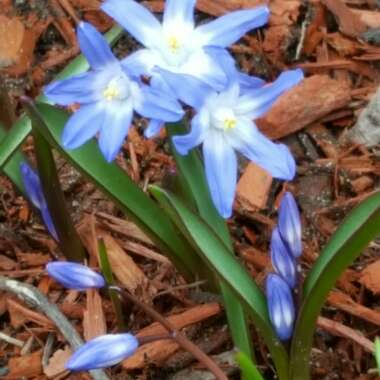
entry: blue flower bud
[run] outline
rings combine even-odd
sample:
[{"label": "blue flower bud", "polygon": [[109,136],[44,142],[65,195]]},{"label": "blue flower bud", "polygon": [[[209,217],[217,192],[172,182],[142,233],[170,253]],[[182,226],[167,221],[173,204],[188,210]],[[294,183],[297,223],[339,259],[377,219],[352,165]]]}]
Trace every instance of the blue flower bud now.
[{"label": "blue flower bud", "polygon": [[20,166],[20,170],[24,187],[29,198],[31,202],[41,213],[42,218],[49,232],[54,239],[58,242],[58,236],[49,212],[47,205],[46,200],[43,193],[41,184],[40,179],[34,171],[27,163],[23,162]]},{"label": "blue flower bud", "polygon": [[69,262],[51,262],[46,265],[46,269],[49,275],[66,288],[80,290],[84,290],[88,288],[101,288],[105,286],[105,281],[102,276],[86,266],[77,263]]},{"label": "blue flower bud", "polygon": [[288,192],[286,192],[281,202],[279,210],[279,221],[278,219],[279,232],[289,249],[293,257],[297,258],[302,255],[302,250],[301,223],[299,210],[295,200],[292,194]]},{"label": "blue flower bud", "polygon": [[296,264],[295,260],[291,255],[288,249],[284,243],[279,233],[278,228],[275,228],[272,233],[271,244],[271,258],[272,264],[275,270],[288,284],[291,288],[295,287],[297,281]]},{"label": "blue flower bud", "polygon": [[292,336],[295,317],[295,308],[290,287],[281,277],[276,274],[269,274],[266,280],[266,289],[270,319],[278,337],[284,341],[289,340]]},{"label": "blue flower bud", "polygon": [[72,371],[83,371],[108,367],[112,366],[129,357],[137,350],[139,343],[136,337],[127,333],[121,334],[109,334],[97,337],[89,341],[79,348],[71,357],[65,365],[66,368]]}]

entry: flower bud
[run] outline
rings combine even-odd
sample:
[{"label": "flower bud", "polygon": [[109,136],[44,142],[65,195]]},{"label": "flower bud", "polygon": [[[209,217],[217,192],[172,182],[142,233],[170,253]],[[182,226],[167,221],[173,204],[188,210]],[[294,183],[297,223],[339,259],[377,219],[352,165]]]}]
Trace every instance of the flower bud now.
[{"label": "flower bud", "polygon": [[302,255],[302,250],[301,223],[299,210],[295,200],[292,194],[288,192],[286,192],[282,199],[279,210],[279,217],[278,224],[279,232],[282,238],[288,247],[290,252],[293,256],[293,257],[297,258]]},{"label": "flower bud", "polygon": [[102,276],[86,266],[77,263],[69,262],[51,262],[46,265],[46,269],[49,275],[65,287],[70,289],[83,290],[90,288],[101,288],[105,286],[105,281]]},{"label": "flower bud", "polygon": [[69,359],[65,366],[68,369],[72,371],[83,371],[108,367],[112,366],[129,357],[137,350],[139,343],[136,337],[128,333],[124,333],[122,334],[110,334],[99,336],[89,341],[79,348]]},{"label": "flower bud", "polygon": [[27,163],[23,162],[20,166],[21,175],[24,186],[27,194],[31,202],[41,213],[42,218],[49,232],[54,239],[58,242],[58,236],[49,212],[47,205],[46,200],[43,193],[41,184],[40,179],[34,171]]},{"label": "flower bud", "polygon": [[287,247],[284,243],[279,233],[278,228],[275,228],[272,233],[271,244],[271,258],[272,264],[275,270],[288,284],[291,288],[295,287],[297,279],[296,264],[294,259],[291,255]]},{"label": "flower bud", "polygon": [[290,287],[281,277],[276,274],[269,274],[266,280],[266,289],[270,319],[278,337],[284,341],[289,340],[292,336],[295,317],[295,309]]}]

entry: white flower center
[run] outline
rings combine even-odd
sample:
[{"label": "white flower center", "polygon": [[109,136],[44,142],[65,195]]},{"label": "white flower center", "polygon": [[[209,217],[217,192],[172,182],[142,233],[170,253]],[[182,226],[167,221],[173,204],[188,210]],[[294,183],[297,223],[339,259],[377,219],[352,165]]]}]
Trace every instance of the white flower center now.
[{"label": "white flower center", "polygon": [[120,100],[124,100],[130,96],[130,86],[131,84],[128,78],[124,75],[120,75],[116,77],[114,77],[110,80],[105,88],[102,93],[104,98],[108,101]]},{"label": "white flower center", "polygon": [[227,131],[235,128],[237,124],[237,119],[232,109],[228,108],[217,108],[216,110],[212,112],[211,125],[215,128],[221,130]]}]

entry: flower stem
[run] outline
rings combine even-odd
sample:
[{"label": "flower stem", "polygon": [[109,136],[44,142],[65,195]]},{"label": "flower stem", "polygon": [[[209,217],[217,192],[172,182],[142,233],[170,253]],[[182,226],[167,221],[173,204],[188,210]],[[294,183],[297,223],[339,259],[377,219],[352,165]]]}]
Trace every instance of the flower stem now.
[{"label": "flower stem", "polygon": [[189,352],[210,370],[218,380],[229,380],[224,373],[213,359],[211,358],[202,351],[184,335],[176,329],[174,325],[148,305],[142,302],[136,297],[123,289],[116,287],[112,286],[108,288],[118,291],[121,296],[125,301],[129,301],[135,304],[141,308],[147,314],[160,323],[171,335],[174,340],[183,348]]}]

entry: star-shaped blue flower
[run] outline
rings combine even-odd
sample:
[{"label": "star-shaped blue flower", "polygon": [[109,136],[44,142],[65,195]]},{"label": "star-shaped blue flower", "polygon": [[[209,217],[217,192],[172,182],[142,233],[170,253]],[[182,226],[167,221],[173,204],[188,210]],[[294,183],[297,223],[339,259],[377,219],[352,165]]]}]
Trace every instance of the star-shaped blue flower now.
[{"label": "star-shaped blue flower", "polygon": [[132,121],[134,110],[143,117],[172,122],[180,120],[183,115],[183,111],[179,103],[173,98],[142,83],[132,68],[127,64],[121,65],[112,52],[103,36],[90,23],[80,22],[77,31],[78,40],[82,52],[87,59],[92,70],[88,72],[65,80],[52,83],[45,90],[45,94],[49,100],[61,105],[68,105],[76,102],[81,105],[80,109],[72,115],[64,129],[62,139],[63,146],[68,149],[76,149],[99,132],[99,145],[102,152],[107,161],[112,161],[118,153],[128,133]]},{"label": "star-shaped blue flower", "polygon": [[295,162],[286,145],[273,143],[259,131],[253,120],[265,114],[280,95],[298,83],[304,78],[301,70],[284,71],[273,83],[263,86],[259,80],[252,80],[253,87],[242,86],[239,75],[230,56],[226,54],[222,56],[218,53],[219,59],[228,77],[228,83],[225,89],[221,91],[216,91],[210,86],[192,76],[174,74],[166,70],[158,69],[175,92],[178,98],[195,109],[196,113],[192,120],[190,133],[182,136],[176,136],[172,139],[179,154],[185,155],[196,146],[202,144],[206,176],[213,201],[221,216],[226,218],[231,217],[237,179],[237,160],[235,151],[239,152],[249,159],[268,171],[273,177],[285,180],[291,180],[295,175]]}]

